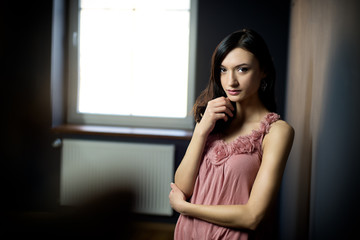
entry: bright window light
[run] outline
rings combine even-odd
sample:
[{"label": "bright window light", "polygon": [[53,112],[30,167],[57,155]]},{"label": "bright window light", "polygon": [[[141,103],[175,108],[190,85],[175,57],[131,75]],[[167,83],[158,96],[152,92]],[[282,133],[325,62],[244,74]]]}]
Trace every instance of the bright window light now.
[{"label": "bright window light", "polygon": [[78,101],[77,109],[79,113],[175,118],[185,118],[188,114],[188,80],[189,56],[190,0],[135,0],[131,1],[107,0],[82,0],[79,9],[79,76]]}]

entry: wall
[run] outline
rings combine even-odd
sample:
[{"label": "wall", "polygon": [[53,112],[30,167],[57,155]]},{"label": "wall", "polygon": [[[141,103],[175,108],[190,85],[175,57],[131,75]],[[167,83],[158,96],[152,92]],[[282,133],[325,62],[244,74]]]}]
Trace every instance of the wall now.
[{"label": "wall", "polygon": [[359,179],[357,172],[360,166],[358,154],[356,148],[360,131],[357,126],[360,115],[360,98],[358,92],[360,88],[360,46],[359,18],[360,4],[355,1],[317,0],[298,0],[292,2],[287,99],[286,111],[288,121],[294,126],[296,133],[294,144],[285,173],[281,201],[281,239],[351,239],[359,235],[357,230],[359,212],[358,203],[360,199],[357,192],[360,188]]},{"label": "wall", "polygon": [[34,3],[30,1],[1,1],[1,55],[2,59],[1,76],[2,85],[1,89],[2,115],[1,159],[2,185],[3,194],[1,207],[6,211],[36,209],[46,209],[56,204],[58,167],[58,163],[51,147],[51,134],[50,130],[51,124],[50,84],[51,48],[52,1],[41,1]]}]

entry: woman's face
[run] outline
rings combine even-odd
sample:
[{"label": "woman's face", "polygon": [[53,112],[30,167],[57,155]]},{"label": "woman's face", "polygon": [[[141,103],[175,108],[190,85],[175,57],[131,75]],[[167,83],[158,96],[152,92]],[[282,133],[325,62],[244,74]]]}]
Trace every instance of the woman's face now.
[{"label": "woman's face", "polygon": [[258,98],[258,90],[260,85],[261,79],[265,78],[265,74],[260,70],[259,63],[255,56],[252,53],[241,48],[236,48],[231,51],[228,54],[224,59],[220,67],[220,76],[221,84],[226,94],[231,101],[236,102],[241,102],[246,100],[250,100],[254,98]]}]

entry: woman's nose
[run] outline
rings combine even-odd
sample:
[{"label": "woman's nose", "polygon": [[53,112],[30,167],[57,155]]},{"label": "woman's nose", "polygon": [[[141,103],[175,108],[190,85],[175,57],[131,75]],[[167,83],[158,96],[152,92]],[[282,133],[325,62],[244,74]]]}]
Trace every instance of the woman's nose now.
[{"label": "woman's nose", "polygon": [[228,77],[227,81],[229,86],[235,87],[239,85],[237,78],[236,73],[235,73],[232,71],[230,71],[228,75]]}]

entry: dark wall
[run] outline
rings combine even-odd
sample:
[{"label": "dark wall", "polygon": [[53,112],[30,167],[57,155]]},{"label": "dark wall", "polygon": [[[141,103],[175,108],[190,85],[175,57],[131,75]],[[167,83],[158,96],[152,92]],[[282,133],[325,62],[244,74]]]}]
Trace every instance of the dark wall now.
[{"label": "dark wall", "polygon": [[1,72],[2,92],[1,96],[3,109],[2,120],[2,145],[1,156],[4,193],[2,199],[5,203],[0,205],[6,209],[35,209],[47,207],[56,203],[58,164],[55,159],[48,158],[54,153],[51,147],[51,137],[50,133],[51,125],[50,84],[51,54],[52,8],[52,1],[1,1],[1,47],[2,65]]},{"label": "dark wall", "polygon": [[[360,31],[358,23],[360,22],[360,2],[353,0],[338,6],[333,16],[335,24],[333,43],[330,52],[330,60],[328,66],[328,78],[325,87],[323,114],[322,120],[319,125],[317,147],[314,157],[315,162],[313,172],[312,198],[311,206],[310,239],[329,239],[333,238],[354,239],[360,239],[359,226],[360,222],[358,218],[360,214],[360,177],[359,173],[360,167],[360,159],[358,150],[360,131],[359,125],[360,115],[360,71],[359,67],[360,59]],[[330,1],[334,5],[334,1]]]},{"label": "dark wall", "polygon": [[355,0],[342,1],[330,0],[297,0],[292,3],[287,100],[287,120],[294,126],[296,134],[292,151],[285,172],[281,203],[281,239],[359,239],[360,234],[358,230],[359,222],[360,181],[358,172],[360,168],[358,149],[360,129],[358,125],[360,118],[360,70],[359,66],[360,58],[360,33],[359,29],[360,15],[360,3]]}]

